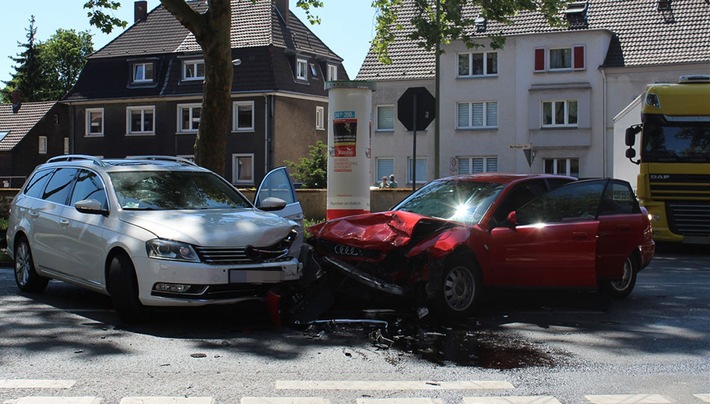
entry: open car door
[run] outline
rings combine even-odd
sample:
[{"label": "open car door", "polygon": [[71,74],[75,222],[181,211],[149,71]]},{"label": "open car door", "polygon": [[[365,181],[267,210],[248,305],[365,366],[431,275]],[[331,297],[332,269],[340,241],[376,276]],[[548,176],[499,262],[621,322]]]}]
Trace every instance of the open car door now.
[{"label": "open car door", "polygon": [[264,177],[255,195],[254,205],[261,209],[268,202],[266,198],[278,198],[286,202],[286,206],[282,209],[276,210],[272,210],[272,212],[282,217],[292,220],[298,224],[298,230],[299,235],[294,247],[299,248],[303,241],[303,221],[304,217],[302,208],[295,192],[295,187],[286,167],[280,167],[272,170]]}]

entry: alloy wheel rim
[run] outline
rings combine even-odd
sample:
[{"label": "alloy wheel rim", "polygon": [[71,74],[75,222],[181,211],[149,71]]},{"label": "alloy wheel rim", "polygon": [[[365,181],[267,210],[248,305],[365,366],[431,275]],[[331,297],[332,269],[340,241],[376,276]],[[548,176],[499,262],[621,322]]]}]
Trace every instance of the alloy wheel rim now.
[{"label": "alloy wheel rim", "polygon": [[459,267],[449,272],[445,280],[444,287],[444,297],[449,307],[457,311],[462,311],[468,308],[473,300],[475,286],[473,276],[466,270]]},{"label": "alloy wheel rim", "polygon": [[610,282],[613,288],[618,291],[623,291],[629,286],[632,276],[632,272],[633,268],[630,257],[626,259],[624,266],[624,272],[621,280]]},{"label": "alloy wheel rim", "polygon": [[23,243],[18,246],[15,262],[15,276],[20,285],[26,285],[29,279],[31,260],[27,246]]}]

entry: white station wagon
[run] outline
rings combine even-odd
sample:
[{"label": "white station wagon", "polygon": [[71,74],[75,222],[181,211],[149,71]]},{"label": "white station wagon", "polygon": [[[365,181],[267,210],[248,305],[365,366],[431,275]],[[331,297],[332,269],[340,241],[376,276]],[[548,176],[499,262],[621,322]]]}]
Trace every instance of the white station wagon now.
[{"label": "white station wagon", "polygon": [[120,318],[127,322],[145,320],[148,306],[182,306],[232,303],[261,297],[276,283],[299,280],[303,271],[298,259],[302,242],[302,212],[290,177],[284,167],[271,171],[264,179],[253,204],[222,177],[185,159],[161,156],[150,156],[127,159],[101,159],[89,156],[69,155],[52,158],[35,169],[11,204],[7,237],[9,255],[14,259],[15,278],[19,289],[25,292],[42,292],[50,279],[56,279],[109,295]]}]

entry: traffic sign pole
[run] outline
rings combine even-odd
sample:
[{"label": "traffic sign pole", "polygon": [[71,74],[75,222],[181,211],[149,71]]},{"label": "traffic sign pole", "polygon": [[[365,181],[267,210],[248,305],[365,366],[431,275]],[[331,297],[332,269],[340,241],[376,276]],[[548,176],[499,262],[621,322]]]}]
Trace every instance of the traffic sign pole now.
[{"label": "traffic sign pole", "polygon": [[416,151],[417,153],[416,147],[417,115],[417,97],[416,92],[413,96],[413,114],[412,112],[413,120],[412,126],[413,132],[413,147],[412,170],[412,181],[413,179],[412,188],[412,192],[416,191]]}]

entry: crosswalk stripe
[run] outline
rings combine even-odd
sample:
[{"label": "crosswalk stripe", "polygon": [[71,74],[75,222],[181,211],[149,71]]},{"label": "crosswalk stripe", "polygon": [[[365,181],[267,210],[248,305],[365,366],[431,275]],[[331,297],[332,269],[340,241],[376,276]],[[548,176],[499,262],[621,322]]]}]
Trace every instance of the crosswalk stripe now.
[{"label": "crosswalk stripe", "polygon": [[122,398],[120,404],[214,404],[215,402],[212,397],[161,397],[158,396],[154,397],[126,397]]},{"label": "crosswalk stripe", "polygon": [[662,396],[657,394],[636,394],[634,395],[589,395],[585,396],[586,399],[595,404],[662,404],[673,403]]},{"label": "crosswalk stripe", "polygon": [[100,404],[103,399],[96,397],[91,397],[87,396],[83,397],[46,397],[35,396],[31,397],[25,397],[15,400],[4,401],[4,404]]},{"label": "crosswalk stripe", "polygon": [[710,394],[694,394],[695,397],[705,402],[706,402],[710,403]]},{"label": "crosswalk stripe", "polygon": [[442,402],[439,400],[435,400],[428,398],[386,398],[382,399],[368,398],[359,398],[356,400],[356,404],[438,404]]},{"label": "crosswalk stripe", "polygon": [[55,380],[33,379],[6,379],[4,380],[0,380],[0,388],[11,389],[43,388],[52,389],[67,389],[73,387],[77,381],[71,380]]},{"label": "crosswalk stripe", "polygon": [[561,404],[561,402],[552,396],[512,396],[504,397],[463,397],[463,404]]},{"label": "crosswalk stripe", "polygon": [[215,400],[210,397],[177,397],[157,396],[152,397],[125,397],[121,399],[120,404],[215,404]]},{"label": "crosswalk stripe", "polygon": [[511,389],[515,387],[511,383],[503,381],[465,381],[445,382],[423,381],[333,381],[276,380],[276,389],[285,390],[472,390],[495,389]]},{"label": "crosswalk stripe", "polygon": [[240,404],[330,404],[330,401],[326,399],[318,397],[245,397],[241,399]]}]

